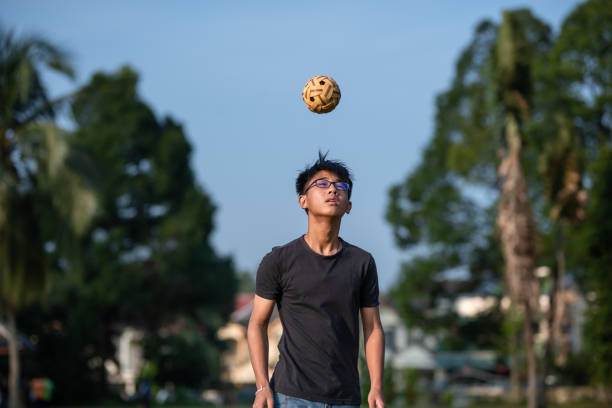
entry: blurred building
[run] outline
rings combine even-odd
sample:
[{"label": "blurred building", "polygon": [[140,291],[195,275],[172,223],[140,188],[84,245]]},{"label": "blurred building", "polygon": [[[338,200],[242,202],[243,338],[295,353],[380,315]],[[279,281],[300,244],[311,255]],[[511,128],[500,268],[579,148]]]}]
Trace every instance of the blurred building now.
[{"label": "blurred building", "polygon": [[433,371],[436,367],[434,352],[436,345],[435,337],[427,335],[419,328],[409,328],[405,326],[397,310],[390,300],[384,296],[381,296],[379,309],[381,321],[385,334],[385,361],[392,362],[394,369],[412,369],[424,371]]},{"label": "blurred building", "polygon": [[[222,375],[222,379],[239,387],[242,386],[255,384],[255,378],[250,359],[247,340],[247,328],[253,306],[254,294],[243,294],[236,296],[234,312],[230,315],[230,321],[217,332],[218,338],[226,342],[228,348],[222,355],[222,362],[224,369]],[[268,358],[268,364],[269,376],[271,376],[279,357],[279,352],[277,346],[282,334],[282,327],[278,313],[277,308],[275,307],[268,326],[269,345]]]},{"label": "blurred building", "polygon": [[[433,376],[436,370],[445,369],[448,364],[441,362],[439,354],[435,351],[437,343],[434,337],[426,334],[419,328],[407,328],[403,323],[396,308],[388,298],[381,296],[380,311],[381,322],[385,332],[385,358],[387,362],[392,362],[393,367],[398,370],[407,369],[417,370]],[[225,341],[228,347],[221,357],[224,368],[222,376],[224,380],[237,386],[250,385],[255,384],[255,379],[249,356],[247,338],[247,326],[252,311],[254,294],[239,294],[236,299],[234,312],[230,315],[230,321],[217,332],[219,339]],[[276,307],[275,307],[268,326],[269,344],[269,375],[271,376],[279,357],[278,344],[282,335],[282,328]],[[446,355],[441,359],[445,361],[452,358]],[[493,360],[490,354],[486,354],[486,359]],[[483,360],[481,356],[473,360]]]},{"label": "blurred building", "polygon": [[[381,321],[385,331],[386,355],[386,360],[392,360],[396,369],[411,368],[432,372],[436,368],[434,354],[435,340],[430,336],[425,336],[420,329],[408,330],[403,324],[396,309],[382,296],[380,310]],[[248,350],[247,335],[248,322],[252,311],[254,294],[241,294],[236,298],[234,311],[230,317],[230,321],[218,331],[218,338],[227,342],[228,348],[222,355],[222,362],[225,368],[222,376],[224,380],[237,386],[251,385],[255,383],[255,379]],[[269,375],[271,376],[279,357],[278,344],[282,335],[282,327],[278,313],[275,307],[268,326],[269,346]]]},{"label": "blurred building", "polygon": [[[553,346],[555,350],[556,360],[556,364],[564,366],[570,353],[580,353],[583,349],[583,327],[585,319],[585,314],[588,306],[585,298],[574,281],[571,279],[566,279],[563,283],[563,287],[559,292],[555,307],[555,319],[550,326],[547,319],[541,319],[539,323],[538,332],[535,339],[537,343],[542,343],[547,342],[550,336],[553,335]],[[548,314],[551,306],[551,302],[548,295],[542,295],[539,300],[540,309],[544,316]]]},{"label": "blurred building", "polygon": [[142,345],[141,341],[144,335],[143,331],[130,327],[125,327],[119,336],[114,339],[116,350],[116,362],[108,359],[105,363],[105,367],[109,384],[124,397],[128,397],[135,394],[139,375],[144,363]]},{"label": "blurred building", "polygon": [[[398,371],[410,370],[417,373],[424,381],[423,386],[430,389],[457,384],[487,385],[474,390],[481,395],[497,396],[504,390],[509,368],[500,362],[499,356],[493,350],[475,350],[459,352],[439,352],[435,336],[427,334],[417,327],[406,327],[397,309],[388,297],[381,295],[379,308],[381,320],[385,333],[385,354],[386,366]],[[228,347],[221,357],[224,368],[222,379],[238,387],[251,386],[255,383],[255,379],[249,356],[247,339],[247,326],[252,311],[254,295],[243,293],[236,297],[234,311],[231,315],[229,322],[218,331],[218,338],[227,342]],[[586,307],[586,303],[575,285],[566,284],[558,302],[557,345],[557,350],[560,356],[567,355],[568,351],[579,352],[582,346],[582,324]],[[443,307],[453,307],[459,316],[469,318],[497,307],[504,308],[504,300],[491,296],[472,295],[459,297],[451,304]],[[279,356],[277,345],[282,335],[282,328],[276,307],[270,319],[268,330],[269,340],[269,375],[271,376]],[[545,341],[549,334],[545,320],[540,326],[537,341]],[[547,296],[543,296],[541,300],[542,311],[546,312]]]}]

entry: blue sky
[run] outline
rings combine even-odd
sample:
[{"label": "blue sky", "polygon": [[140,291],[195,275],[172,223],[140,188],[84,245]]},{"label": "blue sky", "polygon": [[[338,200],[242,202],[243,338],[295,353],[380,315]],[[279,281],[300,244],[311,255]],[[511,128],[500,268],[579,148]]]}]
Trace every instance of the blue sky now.
[{"label": "blue sky", "polygon": [[[360,2],[356,1],[303,2],[263,1],[120,1],[88,2],[75,0],[53,1],[3,0],[0,23],[23,33],[37,33],[69,50],[79,78],[72,83],[54,75],[45,76],[51,95],[60,95],[88,81],[94,71],[112,72],[127,63],[141,74],[139,93],[159,117],[169,115],[181,122],[194,148],[192,161],[198,180],[218,206],[213,242],[219,253],[232,255],[238,268],[254,272],[262,256],[274,246],[288,242],[306,231],[307,217],[299,208],[293,186],[298,172],[316,159],[318,149],[330,152],[328,157],[345,161],[354,172],[353,210],[342,222],[341,237],[371,252],[377,261],[381,288],[388,291],[399,274],[400,263],[408,256],[395,248],[390,228],[384,219],[388,188],[401,181],[418,163],[422,150],[433,133],[434,97],[449,86],[458,54],[469,42],[476,24],[486,17],[499,22],[503,9],[527,7],[557,30],[563,19],[579,2],[567,0],[518,1],[510,0]],[[314,75],[331,75],[341,87],[342,99],[335,112],[318,116],[305,109],[300,93],[307,80]]]}]

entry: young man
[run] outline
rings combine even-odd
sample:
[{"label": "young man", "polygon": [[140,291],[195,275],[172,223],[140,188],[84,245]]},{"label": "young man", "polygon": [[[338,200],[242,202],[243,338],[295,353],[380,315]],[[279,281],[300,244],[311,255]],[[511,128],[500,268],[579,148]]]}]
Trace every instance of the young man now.
[{"label": "young man", "polygon": [[[368,402],[370,408],[384,408],[382,385],[384,358],[384,335],[378,312],[378,279],[374,260],[369,253],[345,241],[338,236],[342,217],[350,212],[352,204],[350,200],[353,185],[350,173],[343,163],[326,159],[320,152],[318,161],[298,175],[296,182],[299,205],[308,214],[308,230],[306,234],[280,247],[275,247],[262,259],[257,273],[255,298],[248,329],[248,343],[257,386],[253,408],[301,408],[358,407],[361,403],[359,379],[357,366],[359,349],[359,313],[361,312],[365,344],[366,359],[371,380]],[[272,379],[268,381],[268,321],[276,303],[283,327],[283,334],[278,346],[280,354]]]}]

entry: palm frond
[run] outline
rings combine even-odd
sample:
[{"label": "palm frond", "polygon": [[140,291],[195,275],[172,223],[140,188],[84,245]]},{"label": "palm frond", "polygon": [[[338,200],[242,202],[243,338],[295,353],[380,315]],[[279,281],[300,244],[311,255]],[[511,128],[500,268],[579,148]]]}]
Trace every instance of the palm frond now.
[{"label": "palm frond", "polygon": [[31,36],[23,38],[16,38],[12,30],[6,30],[0,27],[0,99],[4,103],[0,113],[0,129],[14,129],[43,117],[48,118],[54,115],[54,104],[49,99],[42,80],[41,68],[46,68],[64,75],[70,78],[74,78],[74,70],[69,61],[69,56],[67,52],[37,36]]},{"label": "palm frond", "polygon": [[81,234],[85,231],[98,207],[97,199],[91,187],[90,177],[84,177],[88,170],[84,168],[88,161],[86,157],[81,157],[82,153],[70,148],[67,140],[68,134],[64,131],[51,123],[31,125],[22,131],[19,136],[25,148],[23,150],[30,160],[36,162],[36,184],[39,191],[49,197],[56,211],[68,222],[75,233]]}]

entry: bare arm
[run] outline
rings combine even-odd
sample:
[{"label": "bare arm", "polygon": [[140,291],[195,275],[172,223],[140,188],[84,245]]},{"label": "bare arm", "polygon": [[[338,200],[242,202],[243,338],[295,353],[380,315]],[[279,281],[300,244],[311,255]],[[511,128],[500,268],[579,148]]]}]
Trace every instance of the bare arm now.
[{"label": "bare arm", "polygon": [[384,334],[380,320],[378,305],[377,307],[365,307],[361,308],[361,315],[363,327],[366,359],[371,381],[371,388],[368,397],[369,408],[384,408],[385,406],[382,394],[383,384],[382,384],[384,365]]},{"label": "bare arm", "polygon": [[252,313],[249,322],[247,334],[250,357],[256,380],[257,389],[262,391],[256,392],[253,408],[273,408],[273,399],[269,384],[268,371],[268,336],[267,332],[269,320],[276,301],[266,299],[255,295],[253,305]]}]

